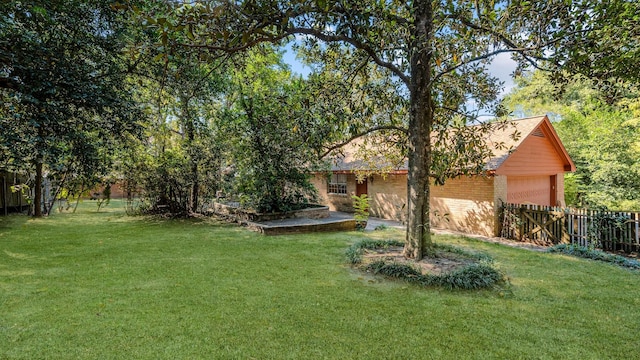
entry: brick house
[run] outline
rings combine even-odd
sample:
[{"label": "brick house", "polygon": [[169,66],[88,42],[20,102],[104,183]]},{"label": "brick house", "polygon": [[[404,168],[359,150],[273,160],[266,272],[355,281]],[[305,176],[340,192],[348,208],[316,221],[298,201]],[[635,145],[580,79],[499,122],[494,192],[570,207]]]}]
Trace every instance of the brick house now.
[{"label": "brick house", "polygon": [[[443,186],[431,185],[431,223],[433,227],[489,236],[496,236],[499,230],[499,210],[502,203],[526,203],[556,206],[564,206],[564,172],[575,172],[575,166],[546,115],[514,120],[513,125],[520,135],[517,139],[512,139],[513,127],[509,130],[500,130],[488,135],[487,143],[503,143],[507,146],[502,150],[493,150],[494,156],[486,162],[484,174],[476,176],[464,176],[448,180]],[[321,203],[329,206],[331,210],[352,211],[352,195],[368,194],[370,198],[370,212],[375,217],[406,221],[407,175],[406,164],[383,175],[372,175],[358,182],[354,171],[362,164],[347,150],[344,157],[335,160],[330,174],[318,173],[313,178]]]}]

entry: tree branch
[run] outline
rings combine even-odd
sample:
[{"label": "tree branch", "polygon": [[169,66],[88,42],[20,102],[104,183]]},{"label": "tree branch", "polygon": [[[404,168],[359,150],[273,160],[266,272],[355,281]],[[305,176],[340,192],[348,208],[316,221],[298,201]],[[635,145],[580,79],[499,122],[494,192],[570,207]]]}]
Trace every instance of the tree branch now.
[{"label": "tree branch", "polygon": [[533,59],[523,53],[528,51],[537,50],[550,44],[528,47],[519,47],[514,41],[503,34],[492,29],[484,27],[474,23],[468,19],[456,16],[457,15],[448,15],[446,18],[459,21],[464,25],[472,29],[486,33],[495,37],[508,48],[506,49],[499,49],[461,62],[450,67],[434,75],[433,83],[446,74],[452,72],[465,65],[492,57],[502,53],[518,53],[523,56],[524,59],[531,64],[534,68],[544,70],[539,66],[535,60],[549,60],[539,56],[534,56]]},{"label": "tree branch", "polygon": [[495,56],[502,53],[512,53],[516,52],[520,54],[537,69],[541,69],[538,64],[534,61],[528,58],[526,55],[522,54],[523,52],[531,50],[535,50],[537,48],[518,48],[516,49],[500,49],[466,60],[454,65],[447,68],[441,72],[437,73],[433,78],[432,82],[434,83],[438,80],[443,76],[456,70],[463,66],[482,60]]},{"label": "tree branch", "polygon": [[386,126],[381,126],[373,127],[352,136],[348,139],[340,143],[328,147],[326,151],[319,156],[320,160],[326,156],[333,151],[342,147],[348,144],[352,141],[356,139],[371,133],[382,130],[395,130],[405,133],[403,134],[408,134],[408,129],[397,126],[390,125]]},{"label": "tree branch", "polygon": [[308,28],[293,27],[285,30],[288,34],[293,35],[299,34],[312,36],[320,40],[327,42],[342,42],[347,43],[365,52],[376,64],[389,70],[397,76],[409,87],[411,82],[409,77],[398,67],[392,63],[381,59],[373,48],[353,38],[341,35],[332,35],[324,33],[319,30]]}]

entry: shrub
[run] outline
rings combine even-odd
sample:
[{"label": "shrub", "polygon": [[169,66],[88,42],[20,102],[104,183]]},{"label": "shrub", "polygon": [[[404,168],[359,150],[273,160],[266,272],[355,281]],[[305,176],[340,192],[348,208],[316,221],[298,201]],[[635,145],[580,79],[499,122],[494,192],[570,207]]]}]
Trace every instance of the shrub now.
[{"label": "shrub", "polygon": [[[440,287],[451,290],[472,290],[495,287],[507,281],[503,272],[495,266],[491,257],[485,254],[477,253],[472,253],[450,245],[436,244],[436,251],[454,253],[478,261],[454,271],[437,275],[433,274],[424,274],[413,265],[381,260],[374,261],[364,266],[363,270],[395,279],[401,279],[405,281],[427,287]],[[355,243],[346,250],[347,260],[353,265],[362,263],[362,256],[365,249],[377,249],[392,246],[402,246],[403,242],[392,240],[371,240],[367,239]]]},{"label": "shrub", "polygon": [[358,264],[362,262],[363,249],[372,249],[387,248],[391,246],[402,246],[405,244],[403,242],[394,240],[376,240],[367,239],[356,242],[347,249],[346,254],[347,260],[352,264]]},{"label": "shrub", "polygon": [[376,274],[380,274],[388,277],[395,278],[405,279],[411,282],[413,281],[409,279],[418,279],[423,276],[421,273],[421,271],[412,266],[407,264],[403,264],[392,262],[393,263],[388,263],[383,260],[377,260],[367,265],[366,269]]},{"label": "shrub", "polygon": [[458,270],[437,275],[433,274],[423,274],[413,266],[407,264],[391,263],[387,263],[383,260],[377,260],[367,265],[365,269],[375,274],[397,279],[402,279],[408,282],[418,284],[427,287],[442,287],[449,290],[474,290],[494,287],[506,281],[504,274],[498,269],[487,263],[470,264]]},{"label": "shrub", "polygon": [[500,270],[488,263],[476,263],[464,267],[456,271],[439,275],[427,275],[428,281],[423,285],[438,286],[452,290],[456,289],[469,290],[488,288],[495,286],[505,281],[505,276]]},{"label": "shrub", "polygon": [[369,198],[367,194],[363,194],[359,196],[353,195],[351,196],[353,200],[353,206],[355,211],[354,218],[356,221],[356,228],[359,230],[364,230],[369,217]]},{"label": "shrub", "polygon": [[630,259],[622,256],[608,253],[575,244],[558,244],[546,250],[551,253],[561,253],[577,257],[612,263],[624,267],[635,269],[640,269],[640,262],[634,259]]}]

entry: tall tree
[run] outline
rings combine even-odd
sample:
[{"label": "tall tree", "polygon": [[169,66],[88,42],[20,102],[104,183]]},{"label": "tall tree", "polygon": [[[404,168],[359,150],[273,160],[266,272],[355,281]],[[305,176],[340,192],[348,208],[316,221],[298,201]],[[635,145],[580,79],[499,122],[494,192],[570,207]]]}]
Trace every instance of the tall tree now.
[{"label": "tall tree", "polygon": [[200,173],[209,169],[201,169],[208,150],[201,147],[202,142],[212,136],[213,128],[207,112],[211,105],[220,99],[226,86],[226,73],[228,66],[224,59],[207,64],[199,61],[198,53],[187,52],[183,51],[175,54],[164,63],[164,72],[160,74],[159,81],[162,85],[158,95],[167,97],[168,115],[177,117],[179,126],[177,132],[181,139],[180,146],[185,151],[189,164],[188,176],[190,185],[187,211],[194,213],[198,210],[200,187]]},{"label": "tall tree", "polygon": [[[364,62],[375,64],[402,82],[409,99],[408,142],[409,171],[408,190],[408,220],[405,256],[419,259],[431,249],[429,215],[429,180],[432,169],[432,131],[444,131],[458,116],[474,121],[476,113],[470,108],[487,108],[498,93],[497,81],[488,75],[487,66],[491,58],[501,53],[512,53],[522,69],[532,66],[537,67],[542,59],[557,67],[580,62],[580,48],[597,49],[591,44],[601,27],[632,26],[634,21],[614,24],[606,19],[607,14],[617,14],[618,21],[635,15],[639,5],[631,2],[628,10],[616,12],[617,7],[630,2],[619,1],[604,3],[593,1],[493,1],[415,0],[410,2],[398,1],[322,1],[300,0],[281,2],[262,2],[249,0],[196,3],[179,7],[175,24],[169,27],[162,25],[168,31],[186,31],[192,40],[186,46],[206,48],[213,52],[238,52],[265,41],[273,42],[300,36],[318,40],[326,44],[339,43],[352,47]],[[589,21],[590,14],[597,14],[596,22]],[[600,57],[597,52],[589,56]],[[629,47],[637,48],[637,42]]]},{"label": "tall tree", "polygon": [[231,91],[226,98],[227,106],[221,128],[226,140],[227,154],[235,168],[234,186],[242,204],[262,212],[286,211],[305,204],[315,199],[315,190],[310,181],[310,171],[317,168],[319,160],[318,154],[324,141],[323,134],[329,133],[327,128],[331,126],[324,118],[325,113],[318,112],[318,107],[313,103],[315,90],[309,81],[294,77],[283,62],[281,54],[268,46],[261,46],[253,49],[235,69]]},{"label": "tall tree", "polygon": [[130,100],[125,80],[127,65],[120,56],[126,41],[126,23],[111,1],[98,0],[33,1],[4,1],[0,6],[0,88],[11,104],[11,110],[5,114],[1,135],[3,143],[23,149],[22,154],[29,152],[27,157],[13,151],[14,162],[30,163],[35,172],[34,216],[42,216],[42,181],[47,164],[52,174],[56,172],[90,174],[100,171],[102,162],[106,159],[101,152],[110,148],[117,135],[137,130],[134,114],[135,106]]}]

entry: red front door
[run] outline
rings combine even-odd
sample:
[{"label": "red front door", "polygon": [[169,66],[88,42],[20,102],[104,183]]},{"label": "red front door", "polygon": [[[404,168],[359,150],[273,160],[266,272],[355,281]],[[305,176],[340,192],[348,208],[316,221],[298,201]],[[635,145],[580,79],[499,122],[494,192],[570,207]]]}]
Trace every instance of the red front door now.
[{"label": "red front door", "polygon": [[360,182],[356,181],[356,196],[359,196],[363,194],[368,194],[367,179],[365,178]]},{"label": "red front door", "polygon": [[557,180],[556,175],[552,175],[551,177],[550,175],[550,205],[553,206],[557,206],[557,190],[556,188],[557,184]]}]

